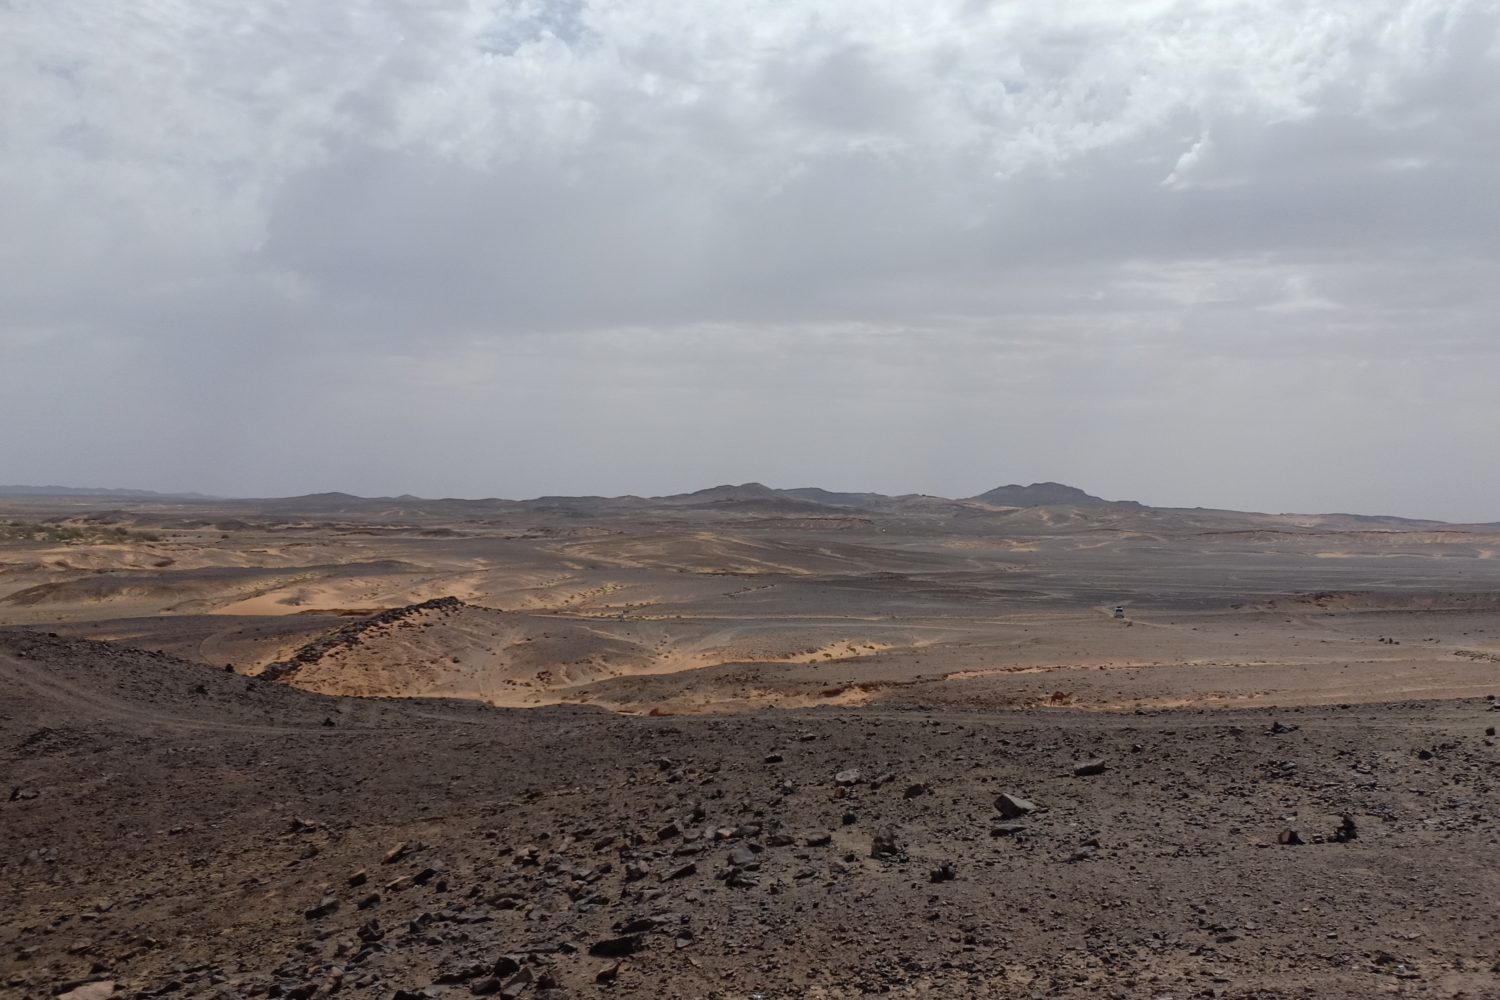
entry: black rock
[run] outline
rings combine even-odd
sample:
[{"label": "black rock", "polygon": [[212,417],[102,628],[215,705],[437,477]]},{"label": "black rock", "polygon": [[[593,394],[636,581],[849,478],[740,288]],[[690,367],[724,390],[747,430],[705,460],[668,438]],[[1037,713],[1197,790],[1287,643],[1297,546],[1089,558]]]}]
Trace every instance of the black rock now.
[{"label": "black rock", "polygon": [[304,917],[309,920],[322,918],[330,915],[339,908],[339,900],[333,896],[324,896],[318,904],[304,911]]},{"label": "black rock", "polygon": [[732,888],[753,888],[759,886],[759,876],[753,871],[748,869],[734,868],[725,879],[725,884]]},{"label": "black rock", "polygon": [[[474,964],[444,971],[435,978],[434,983],[441,985],[450,985],[469,982],[484,977],[489,969],[483,964]],[[497,980],[493,989],[487,992],[498,992],[501,983]]]},{"label": "black rock", "polygon": [[640,934],[624,935],[595,942],[589,949],[589,954],[594,957],[620,958],[635,954],[644,947],[644,939]]},{"label": "black rock", "polygon": [[531,970],[523,966],[520,970],[507,980],[500,988],[500,996],[506,1000],[513,1000],[521,995],[531,983],[533,978]]},{"label": "black rock", "polygon": [[893,859],[902,857],[903,853],[896,830],[891,827],[885,827],[878,831],[873,838],[870,853],[871,858],[884,859]]},{"label": "black rock", "polygon": [[996,800],[995,804],[1004,819],[1017,819],[1028,815],[1036,810],[1037,806],[1030,801],[1010,793],[1002,793]]}]

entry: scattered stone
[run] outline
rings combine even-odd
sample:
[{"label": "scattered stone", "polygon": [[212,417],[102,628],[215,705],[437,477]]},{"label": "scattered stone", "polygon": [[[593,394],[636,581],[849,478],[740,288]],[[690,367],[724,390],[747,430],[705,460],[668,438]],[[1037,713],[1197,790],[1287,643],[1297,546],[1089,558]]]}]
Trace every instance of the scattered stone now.
[{"label": "scattered stone", "polygon": [[594,957],[619,958],[635,954],[644,947],[644,938],[640,935],[634,934],[599,940],[589,947],[589,954]]},{"label": "scattered stone", "polygon": [[832,840],[832,835],[828,833],[818,833],[809,835],[804,838],[804,844],[808,847],[819,847],[828,846]]},{"label": "scattered stone", "polygon": [[697,870],[696,863],[690,862],[679,867],[664,873],[661,877],[662,882],[677,880],[696,874]]},{"label": "scattered stone", "polygon": [[1107,769],[1106,761],[1096,758],[1075,764],[1072,770],[1073,777],[1095,776],[1104,773]]},{"label": "scattered stone", "polygon": [[533,980],[533,975],[529,967],[522,967],[500,987],[500,996],[506,1000],[513,1000],[521,995]]},{"label": "scattered stone", "polygon": [[1283,846],[1297,846],[1305,844],[1296,830],[1290,829],[1284,829],[1277,834],[1277,843]]},{"label": "scattered stone", "polygon": [[1010,837],[1025,832],[1027,828],[1026,824],[1019,822],[1006,822],[992,825],[990,832],[991,837]]},{"label": "scattered stone", "polygon": [[1090,839],[1082,844],[1069,855],[1066,859],[1068,863],[1076,863],[1092,859],[1097,853],[1100,847],[1097,839]]},{"label": "scattered stone", "polygon": [[[483,964],[475,964],[442,972],[435,978],[434,982],[439,985],[450,985],[469,982],[484,976],[490,970]],[[500,984],[497,980],[494,989],[487,992],[498,992]]]},{"label": "scattered stone", "polygon": [[934,884],[952,881],[957,878],[957,872],[955,866],[950,862],[945,862],[929,873],[929,881]]},{"label": "scattered stone", "polygon": [[757,887],[759,883],[759,875],[751,869],[735,868],[730,870],[725,879],[726,885],[732,888],[738,888],[745,889]]},{"label": "scattered stone", "polygon": [[784,760],[784,756],[779,753],[772,753],[767,755],[763,758],[763,762],[768,765],[782,763]]},{"label": "scattered stone", "polygon": [[595,982],[602,984],[606,984],[613,983],[618,977],[621,966],[620,962],[615,962],[598,971],[595,976]]},{"label": "scattered stone", "polygon": [[105,1000],[114,994],[116,986],[115,980],[102,980],[86,983],[59,995],[55,1000]]},{"label": "scattered stone", "polygon": [[367,871],[362,869],[349,876],[346,883],[351,887],[358,887],[364,885],[368,879],[368,875]]},{"label": "scattered stone", "polygon": [[633,918],[616,924],[614,928],[619,934],[639,934],[656,930],[682,919],[680,915],[671,913],[666,913],[657,915]]},{"label": "scattered stone", "polygon": [[924,783],[915,783],[908,786],[903,793],[903,798],[910,800],[927,794],[930,790],[929,786]]},{"label": "scattered stone", "polygon": [[325,895],[318,904],[308,909],[304,913],[305,919],[320,919],[333,913],[339,908],[339,901],[335,896]]},{"label": "scattered stone", "polygon": [[1333,841],[1341,843],[1345,843],[1355,840],[1358,836],[1356,823],[1351,815],[1345,814],[1342,818],[1340,826],[1331,837]]},{"label": "scattered stone", "polygon": [[896,859],[902,857],[903,853],[896,830],[892,827],[885,827],[878,831],[873,838],[870,853],[870,857],[878,859]]},{"label": "scattered stone", "polygon": [[389,849],[381,860],[381,864],[392,864],[404,858],[410,854],[412,849],[410,842],[402,842]]},{"label": "scattered stone", "polygon": [[1009,793],[1002,793],[996,800],[995,804],[1003,819],[1017,819],[1028,815],[1037,810],[1036,805],[1028,800]]},{"label": "scattered stone", "polygon": [[846,788],[859,784],[862,780],[862,776],[859,769],[850,769],[838,772],[835,776],[835,782],[837,786]]}]

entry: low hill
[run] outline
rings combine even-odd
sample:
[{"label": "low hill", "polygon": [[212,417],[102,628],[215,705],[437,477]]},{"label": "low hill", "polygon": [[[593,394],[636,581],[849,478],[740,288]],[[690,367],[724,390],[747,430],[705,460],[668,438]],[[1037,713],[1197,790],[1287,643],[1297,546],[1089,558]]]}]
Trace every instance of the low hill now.
[{"label": "low hill", "polygon": [[997,506],[1018,507],[1032,507],[1058,505],[1091,506],[1114,506],[1138,508],[1143,506],[1135,501],[1111,501],[1088,493],[1078,488],[1055,482],[1042,482],[1024,486],[1013,484],[998,487],[969,499]]}]

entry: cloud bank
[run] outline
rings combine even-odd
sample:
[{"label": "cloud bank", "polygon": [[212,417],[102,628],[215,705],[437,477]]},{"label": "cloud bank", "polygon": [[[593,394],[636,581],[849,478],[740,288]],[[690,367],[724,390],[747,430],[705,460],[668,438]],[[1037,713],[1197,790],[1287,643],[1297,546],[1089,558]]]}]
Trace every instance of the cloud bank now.
[{"label": "cloud bank", "polygon": [[700,5],[666,0],[235,2],[10,0],[0,13],[0,318],[1,478],[261,494],[318,490],[459,495],[666,492],[728,480],[967,495],[1006,480],[1057,479],[1150,502],[1499,519],[1497,269],[1500,258],[1500,4],[1492,0],[1154,0]]}]

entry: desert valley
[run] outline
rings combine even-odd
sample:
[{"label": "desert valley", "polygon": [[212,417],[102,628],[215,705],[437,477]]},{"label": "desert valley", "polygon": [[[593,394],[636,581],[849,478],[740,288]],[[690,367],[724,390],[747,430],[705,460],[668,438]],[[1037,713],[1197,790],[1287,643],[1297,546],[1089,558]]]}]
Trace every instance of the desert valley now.
[{"label": "desert valley", "polygon": [[271,500],[82,495],[7,495],[0,510],[0,989],[17,997],[590,997],[1323,997],[1500,995],[1496,695],[1500,695],[1500,527],[1341,514],[1278,515],[1112,503],[1059,484],[1004,487],[964,500],[744,485],[667,497],[435,500],[321,495]]}]

